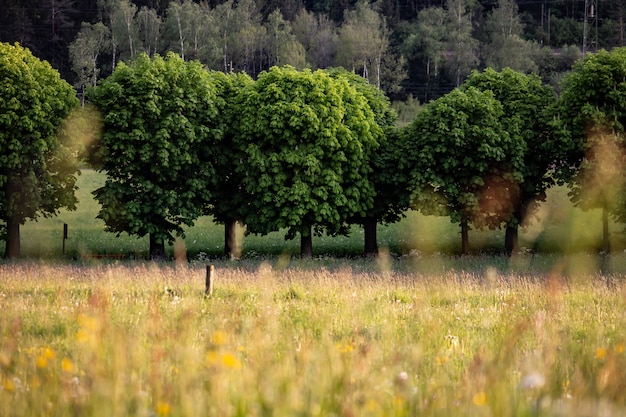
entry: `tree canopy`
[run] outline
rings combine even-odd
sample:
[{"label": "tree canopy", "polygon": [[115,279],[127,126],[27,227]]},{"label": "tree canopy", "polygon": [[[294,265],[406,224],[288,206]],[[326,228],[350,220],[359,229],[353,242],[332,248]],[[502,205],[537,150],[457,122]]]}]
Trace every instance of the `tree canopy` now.
[{"label": "tree canopy", "polygon": [[239,141],[245,150],[246,163],[238,165],[244,177],[244,191],[252,196],[245,222],[250,232],[263,234],[282,229],[287,229],[287,239],[300,234],[303,243],[301,249],[303,256],[312,256],[311,237],[313,232],[335,235],[346,232],[349,219],[358,215],[363,215],[372,207],[375,191],[369,179],[371,168],[368,162],[378,146],[377,138],[382,134],[366,98],[343,77],[332,77],[324,71],[299,71],[288,67],[275,67],[261,74],[256,82],[245,88],[240,110]]},{"label": "tree canopy", "polygon": [[150,234],[150,253],[152,257],[164,256],[164,242],[172,243],[175,235],[184,235],[182,225],[191,225],[204,211],[218,182],[213,159],[216,144],[223,139],[224,122],[219,113],[221,97],[217,89],[218,85],[198,61],[186,62],[171,52],[164,59],[158,55],[151,59],[143,53],[130,65],[120,63],[114,72],[89,93],[89,98],[103,114],[103,132],[92,156],[92,163],[107,175],[106,184],[93,193],[102,206],[98,217],[104,220],[107,230],[119,234],[123,232],[140,237]]},{"label": "tree canopy", "polygon": [[518,249],[518,228],[532,213],[537,201],[545,201],[545,190],[557,182],[556,172],[561,166],[569,164],[567,151],[570,145],[557,133],[554,125],[556,96],[552,88],[544,84],[538,76],[525,74],[506,68],[501,71],[490,69],[480,72],[472,72],[461,88],[475,87],[483,91],[490,91],[504,108],[503,123],[512,140],[520,144],[523,154],[523,164],[519,166],[519,183],[515,185],[517,192],[508,192],[502,196],[513,198],[506,204],[511,204],[513,209],[510,218],[506,219],[507,231],[505,242],[505,249],[508,254]]},{"label": "tree canopy", "polygon": [[409,183],[413,207],[428,215],[450,215],[451,221],[462,225],[462,253],[468,252],[468,232],[470,225],[480,228],[486,227],[497,228],[510,217],[515,208],[512,203],[519,192],[518,185],[522,180],[520,173],[523,162],[524,143],[516,136],[511,136],[503,124],[503,107],[490,91],[481,91],[473,86],[463,90],[456,89],[424,107],[404,132],[409,166],[413,166]]},{"label": "tree canopy", "polygon": [[572,164],[577,170],[570,181],[571,191],[570,195],[574,204],[585,209],[600,208],[604,211],[604,247],[608,250],[608,225],[607,218],[610,214],[621,223],[626,223],[626,210],[624,174],[626,163],[626,48],[616,48],[609,52],[603,50],[595,54],[589,54],[575,65],[573,71],[564,81],[560,104],[563,131],[566,135],[565,140],[575,145],[574,154],[577,164]]},{"label": "tree canopy", "polygon": [[67,140],[68,136],[59,135],[64,120],[78,104],[73,88],[47,63],[33,56],[29,50],[17,44],[0,43],[0,220],[0,233],[6,242],[5,257],[20,257],[20,243],[19,226],[28,220],[55,215],[60,207],[75,208],[76,199],[74,193],[78,169],[76,155]]}]

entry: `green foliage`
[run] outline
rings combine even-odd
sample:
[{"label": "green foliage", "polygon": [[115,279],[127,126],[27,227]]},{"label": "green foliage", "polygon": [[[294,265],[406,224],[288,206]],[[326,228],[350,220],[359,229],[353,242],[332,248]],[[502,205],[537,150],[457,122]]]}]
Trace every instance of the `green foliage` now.
[{"label": "green foliage", "polygon": [[182,225],[191,225],[209,202],[217,183],[214,159],[215,146],[222,140],[225,127],[219,111],[224,105],[217,89],[219,84],[195,61],[187,63],[171,52],[165,59],[157,55],[153,60],[143,53],[132,65],[119,64],[114,73],[89,93],[89,98],[103,113],[104,132],[100,141],[96,144],[91,162],[107,175],[106,184],[94,192],[95,197],[103,205],[98,217],[104,220],[107,230],[119,234],[124,232],[141,237],[149,233],[158,242],[173,242],[174,234],[183,235]]},{"label": "green foliage", "polygon": [[543,85],[539,76],[525,74],[506,68],[499,72],[489,68],[482,72],[473,72],[464,83],[462,88],[475,87],[483,91],[491,91],[504,108],[504,126],[513,140],[520,144],[523,155],[523,164],[519,166],[519,194],[511,194],[514,210],[508,222],[512,225],[520,224],[535,206],[535,202],[545,200],[545,190],[556,183],[553,173],[563,165],[568,166],[568,144],[564,142],[562,136],[557,136],[553,124],[555,110],[556,96],[551,88]]},{"label": "green foliage", "polygon": [[298,233],[308,237],[313,226],[317,232],[325,231],[330,234],[345,233],[347,219],[363,214],[373,206],[374,188],[369,179],[371,168],[368,163],[378,145],[377,138],[382,134],[366,98],[344,78],[334,78],[322,71],[297,71],[291,67],[274,67],[270,71],[262,73],[256,82],[243,90],[244,95],[240,111],[239,146],[245,147],[246,163],[239,166],[244,177],[244,190],[253,197],[248,204],[246,222],[249,231],[263,234],[284,228],[288,230],[287,237],[292,238]]},{"label": "green foliage", "polygon": [[570,184],[572,188],[571,196],[574,203],[583,208],[604,207],[621,222],[626,221],[624,194],[626,190],[623,179],[626,160],[626,81],[626,48],[616,48],[610,52],[601,51],[596,54],[590,54],[576,64],[572,73],[565,79],[561,99],[561,119],[563,123],[565,138],[575,145],[573,150],[579,170],[573,176]]},{"label": "green foliage", "polygon": [[243,221],[246,215],[246,207],[251,197],[244,192],[243,185],[243,173],[236,168],[246,160],[245,149],[236,138],[239,131],[239,121],[243,97],[242,91],[253,84],[253,79],[244,73],[225,73],[216,71],[210,74],[218,89],[220,107],[219,109],[220,119],[224,127],[224,137],[214,149],[214,161],[217,174],[215,179],[217,183],[209,204],[206,208],[205,213],[211,215],[219,223],[224,223],[230,220],[236,220]]},{"label": "green foliage", "polygon": [[454,223],[470,222],[478,228],[499,226],[510,217],[514,209],[514,196],[519,193],[518,184],[522,181],[521,170],[525,145],[518,137],[510,134],[503,125],[504,110],[501,103],[494,98],[493,93],[470,87],[463,90],[457,89],[424,107],[418,114],[413,123],[407,127],[405,133],[407,160],[413,170],[409,183],[412,191],[412,204],[425,214],[449,215]]},{"label": "green foliage", "polygon": [[41,61],[32,55],[30,51],[17,44],[0,43],[0,220],[5,223],[0,226],[0,234],[4,236],[9,223],[23,224],[26,220],[55,215],[61,207],[74,208],[76,201],[74,194],[77,170],[77,160],[71,144],[64,141],[68,137],[57,135],[64,120],[78,104],[73,88],[46,62]]},{"label": "green foliage", "polygon": [[386,95],[374,85],[369,83],[362,77],[340,68],[326,70],[334,77],[346,79],[361,94],[365,97],[369,106],[374,113],[375,121],[379,128],[380,134],[376,137],[379,147],[373,155],[369,163],[372,169],[369,177],[374,187],[376,194],[372,208],[368,210],[366,216],[385,223],[392,223],[398,221],[408,207],[407,177],[406,172],[402,172],[397,168],[402,165],[401,160],[403,156],[396,124],[397,116]]}]

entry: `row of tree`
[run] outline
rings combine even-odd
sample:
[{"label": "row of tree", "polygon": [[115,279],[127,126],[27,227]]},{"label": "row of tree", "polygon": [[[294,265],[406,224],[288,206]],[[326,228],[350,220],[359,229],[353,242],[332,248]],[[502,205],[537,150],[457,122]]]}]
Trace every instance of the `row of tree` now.
[{"label": "row of tree", "polygon": [[[578,0],[411,0],[346,1],[238,0],[193,1],[189,0],[19,0],[0,0],[0,41],[11,42],[18,41],[61,71],[63,77],[78,88],[95,84],[98,78],[110,75],[119,60],[126,61],[144,52],[151,56],[174,51],[186,60],[198,60],[211,69],[225,71],[244,71],[253,77],[272,66],[289,64],[295,67],[316,69],[340,66],[358,72],[380,87],[394,100],[404,100],[411,94],[424,102],[442,95],[459,85],[471,71],[488,67],[498,70],[509,67],[522,72],[535,72],[556,87],[562,75],[581,54],[583,47],[590,51],[624,45],[626,7],[621,0],[586,2]],[[588,3],[595,4],[595,9],[589,11]]]},{"label": "row of tree", "polygon": [[[539,77],[510,70],[473,72],[459,88],[422,107],[408,126],[399,129],[386,96],[362,77],[342,69],[309,71],[286,66],[263,71],[255,82],[246,74],[208,71],[197,61],[186,61],[172,52],[165,57],[141,55],[130,64],[120,63],[112,74],[89,91],[88,98],[101,114],[101,134],[78,150],[62,122],[78,104],[70,86],[47,64],[40,61],[19,45],[0,44],[0,76],[3,84],[0,114],[0,184],[3,190],[0,205],[8,256],[19,256],[19,225],[40,215],[53,215],[61,207],[73,208],[77,151],[106,176],[106,183],[93,194],[102,206],[99,215],[110,232],[150,237],[150,256],[163,257],[166,243],[170,243],[200,216],[211,215],[226,226],[225,252],[232,253],[235,222],[242,222],[250,233],[264,234],[286,229],[288,239],[300,235],[302,256],[312,256],[312,234],[346,234],[352,224],[363,224],[366,232],[365,252],[376,253],[376,223],[396,222],[409,207],[430,215],[446,215],[462,227],[462,252],[469,250],[469,228],[507,228],[505,251],[516,251],[518,227],[528,222],[548,187],[570,181],[573,201],[584,208],[599,207],[620,222],[626,221],[624,130],[626,123],[626,47],[587,56],[564,82],[560,99]],[[94,129],[91,123],[81,134]]]}]

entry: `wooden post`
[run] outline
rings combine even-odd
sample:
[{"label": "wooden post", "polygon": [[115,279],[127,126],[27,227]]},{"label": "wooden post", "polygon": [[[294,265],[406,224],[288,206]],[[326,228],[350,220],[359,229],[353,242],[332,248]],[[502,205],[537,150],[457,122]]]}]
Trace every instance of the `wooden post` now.
[{"label": "wooden post", "polygon": [[62,250],[62,254],[64,257],[66,250],[66,241],[68,237],[68,225],[64,223],[63,228],[63,239]]},{"label": "wooden post", "polygon": [[205,296],[211,296],[213,291],[213,287],[215,278],[215,270],[214,265],[211,264],[206,266],[206,271],[205,292]]}]

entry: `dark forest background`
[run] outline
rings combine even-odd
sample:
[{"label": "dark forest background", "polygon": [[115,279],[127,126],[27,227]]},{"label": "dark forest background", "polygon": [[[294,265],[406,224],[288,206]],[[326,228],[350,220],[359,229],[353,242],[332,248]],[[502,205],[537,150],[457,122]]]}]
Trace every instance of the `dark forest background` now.
[{"label": "dark forest background", "polygon": [[464,77],[473,69],[510,67],[520,71],[537,73],[547,82],[557,87],[560,79],[584,53],[625,45],[626,2],[622,0],[381,0],[374,2],[347,0],[212,0],[203,2],[159,0],[0,0],[0,42],[20,42],[37,56],[50,62],[79,92],[109,74],[117,62],[130,59],[142,52],[164,54],[170,50],[180,54],[186,59],[198,59],[211,69],[227,71],[244,71],[253,76],[273,65],[290,64],[298,68],[322,68],[341,66],[358,73],[375,83],[395,101],[417,99],[422,102],[441,96],[463,81]]}]

